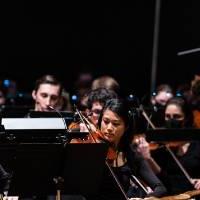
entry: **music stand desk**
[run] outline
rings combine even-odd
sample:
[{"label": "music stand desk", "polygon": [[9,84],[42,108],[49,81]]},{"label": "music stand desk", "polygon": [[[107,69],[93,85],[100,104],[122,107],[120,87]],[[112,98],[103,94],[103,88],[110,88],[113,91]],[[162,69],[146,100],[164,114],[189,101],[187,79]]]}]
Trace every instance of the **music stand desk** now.
[{"label": "music stand desk", "polygon": [[200,140],[200,129],[188,128],[169,129],[163,128],[159,128],[155,129],[151,129],[147,130],[145,134],[148,141],[155,141],[159,142],[164,141],[185,141]]},{"label": "music stand desk", "polygon": [[64,153],[64,164],[63,173],[64,183],[64,187],[63,194],[76,194],[85,196],[89,195],[93,195],[97,194],[100,186],[104,169],[106,157],[108,149],[108,145],[104,143],[97,143],[93,144],[69,144],[65,146]]},{"label": "music stand desk", "polygon": [[16,154],[14,162],[13,173],[10,189],[8,194],[12,196],[28,197],[36,197],[38,199],[48,196],[55,195],[58,188],[53,178],[60,177],[65,180],[59,189],[62,195],[93,195],[97,194],[101,183],[108,147],[108,145],[103,143],[93,144],[71,144],[53,143],[55,144],[47,143],[20,143],[16,148]]},{"label": "music stand desk", "polygon": [[14,196],[19,196],[20,198],[33,197],[38,197],[35,199],[49,195],[56,195],[56,185],[53,179],[58,176],[61,165],[63,148],[63,144],[33,144],[22,143],[17,146],[16,150],[16,154],[14,162],[14,167],[13,174],[9,191],[7,195]]}]

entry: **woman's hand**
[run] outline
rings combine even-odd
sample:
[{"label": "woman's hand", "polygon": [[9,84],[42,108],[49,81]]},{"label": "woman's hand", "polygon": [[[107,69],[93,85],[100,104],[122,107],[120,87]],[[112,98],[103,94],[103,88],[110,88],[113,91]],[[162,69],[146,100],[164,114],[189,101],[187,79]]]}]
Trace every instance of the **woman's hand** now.
[{"label": "woman's hand", "polygon": [[84,123],[80,123],[79,125],[80,129],[80,132],[89,132],[90,129],[90,131],[95,132],[96,132],[96,128],[93,124],[89,123],[91,124],[88,124],[89,128],[89,130],[88,129]]},{"label": "woman's hand", "polygon": [[136,138],[135,142],[137,145],[136,149],[145,159],[149,159],[151,158],[150,147],[149,149],[149,144],[144,137],[140,137]]},{"label": "woman's hand", "polygon": [[200,179],[192,179],[191,182],[192,180],[192,184],[193,184],[195,189],[200,190]]}]

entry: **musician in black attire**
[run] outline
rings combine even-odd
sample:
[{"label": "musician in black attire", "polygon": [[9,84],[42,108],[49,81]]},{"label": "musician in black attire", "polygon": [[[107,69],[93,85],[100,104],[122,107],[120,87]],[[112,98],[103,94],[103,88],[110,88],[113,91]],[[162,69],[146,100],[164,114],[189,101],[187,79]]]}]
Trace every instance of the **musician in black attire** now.
[{"label": "musician in black attire", "polygon": [[[143,154],[144,158],[148,161],[154,171],[160,178],[168,189],[168,194],[171,195],[179,194],[187,191],[196,189],[200,191],[200,170],[199,172],[200,164],[200,141],[183,141],[177,142],[177,146],[171,147],[171,150],[174,154],[185,170],[189,175],[189,177],[186,176],[178,165],[173,158],[168,149],[164,146],[155,151],[150,152],[149,147],[144,139],[139,141],[137,148],[138,151]],[[165,111],[165,117],[166,127],[171,128],[177,128],[177,134],[179,134],[178,128],[191,127],[193,122],[192,115],[190,108],[184,99],[175,97],[168,101]]]},{"label": "musician in black attire", "polygon": [[[98,195],[94,197],[88,197],[85,199],[100,199],[102,200],[107,199],[111,200],[113,199],[117,200],[130,198],[135,197],[139,197],[154,196],[158,197],[163,196],[166,192],[165,188],[161,182],[156,176],[148,165],[146,161],[136,152],[134,148],[131,144],[133,129],[131,115],[128,108],[125,103],[121,100],[117,99],[112,99],[107,101],[100,115],[99,122],[98,124],[105,141],[109,143],[110,147],[112,147],[116,153],[116,157],[112,160],[108,160],[108,162],[115,174],[121,185],[126,196],[120,191],[119,187],[116,183],[107,166],[105,166],[105,171],[101,185],[101,188]],[[132,175],[136,176],[143,183],[147,184],[152,190],[149,194],[146,194],[140,186],[133,180]]]}]

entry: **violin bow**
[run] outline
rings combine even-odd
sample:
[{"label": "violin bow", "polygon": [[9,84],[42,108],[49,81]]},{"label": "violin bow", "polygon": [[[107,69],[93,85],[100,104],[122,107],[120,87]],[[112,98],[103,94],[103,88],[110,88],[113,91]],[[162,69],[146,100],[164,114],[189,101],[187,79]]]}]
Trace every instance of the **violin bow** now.
[{"label": "violin bow", "polygon": [[[192,180],[190,176],[183,166],[175,155],[171,149],[168,145],[164,145],[167,150],[170,154],[178,166],[185,176],[189,182],[193,185]],[[148,116],[144,110],[142,105],[141,104],[140,108],[142,112],[142,114],[149,124],[151,125],[152,129],[154,129],[155,131],[156,128],[154,124],[153,124]]]},{"label": "violin bow", "polygon": [[92,130],[88,122],[87,120],[86,122],[86,119],[83,115],[78,109],[75,104],[74,106],[76,111],[79,116],[81,121],[86,127],[89,133],[89,134],[91,137],[94,143],[95,142],[96,144],[96,141],[93,135],[92,134]]}]

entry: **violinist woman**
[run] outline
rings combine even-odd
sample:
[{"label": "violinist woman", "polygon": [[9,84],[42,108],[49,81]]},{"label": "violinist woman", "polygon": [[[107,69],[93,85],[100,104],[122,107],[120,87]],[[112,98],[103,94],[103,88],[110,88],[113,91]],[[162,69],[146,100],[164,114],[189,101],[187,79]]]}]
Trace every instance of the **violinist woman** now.
[{"label": "violinist woman", "polygon": [[[177,194],[190,190],[195,189],[200,189],[200,170],[199,172],[200,164],[200,141],[192,141],[180,142],[174,147],[170,147],[175,156],[189,175],[191,177],[189,181],[187,177],[186,177],[169,152],[165,147],[150,152],[149,145],[143,137],[137,141],[137,149],[149,163],[154,171],[166,186],[170,195]],[[175,97],[168,101],[165,110],[165,120],[167,128],[180,128],[191,127],[193,123],[192,117],[192,113],[189,107],[184,99]]]},{"label": "violinist woman", "polygon": [[[161,196],[166,193],[166,189],[160,181],[155,175],[144,159],[131,149],[130,142],[132,140],[133,126],[133,121],[130,114],[125,102],[119,99],[112,99],[107,101],[100,115],[98,123],[102,141],[106,142],[112,147],[116,154],[116,156],[113,160],[109,160],[109,166],[111,166],[121,185],[128,198],[129,197]],[[114,199],[116,200],[125,199],[125,198],[111,175],[109,169],[105,166],[103,180],[101,186],[100,192],[98,197],[92,197],[92,199],[108,199],[110,200]],[[144,182],[152,189],[151,193],[147,194],[138,186],[134,183],[130,184],[131,180],[130,181],[131,175],[137,176],[139,178]]]}]

